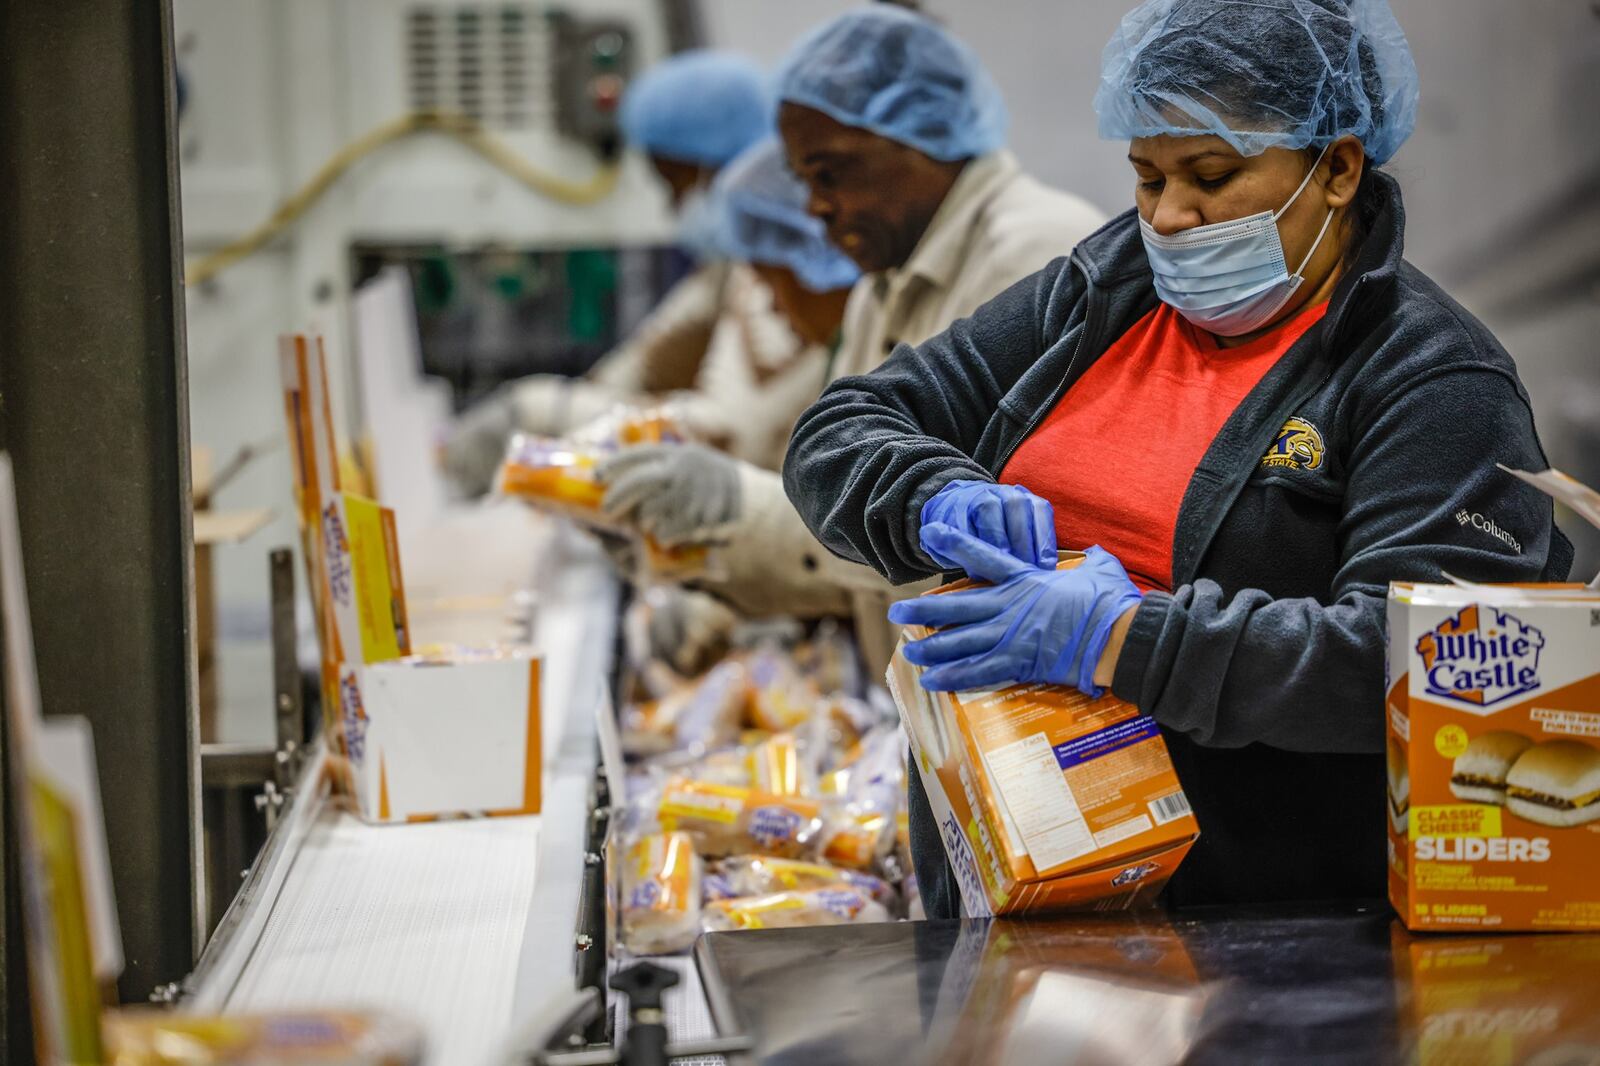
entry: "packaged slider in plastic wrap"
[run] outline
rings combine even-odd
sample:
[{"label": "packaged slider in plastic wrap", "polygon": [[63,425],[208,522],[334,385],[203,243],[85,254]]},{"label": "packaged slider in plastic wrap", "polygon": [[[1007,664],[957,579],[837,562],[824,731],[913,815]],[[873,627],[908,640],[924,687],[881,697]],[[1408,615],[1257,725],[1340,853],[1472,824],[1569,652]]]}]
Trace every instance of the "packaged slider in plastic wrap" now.
[{"label": "packaged slider in plastic wrap", "polygon": [[293,1066],[312,1063],[321,1066],[412,1066],[423,1061],[424,1035],[414,1023],[391,1014],[339,1011],[306,1011],[253,1015],[204,1016],[140,1009],[106,1013],[102,1021],[110,1066]]},{"label": "packaged slider in plastic wrap", "polygon": [[749,773],[750,786],[759,791],[781,796],[801,796],[815,794],[815,773],[795,736],[788,733],[778,733],[746,750],[745,758]]},{"label": "packaged slider in plastic wrap", "polygon": [[703,926],[708,931],[767,929],[884,922],[890,920],[887,910],[862,889],[841,883],[826,887],[723,900],[708,904],[704,910]]},{"label": "packaged slider in plastic wrap", "polygon": [[[574,442],[519,434],[514,436],[496,480],[496,491],[544,511],[561,515],[597,530],[628,533],[607,517],[602,508],[606,490],[597,473],[600,460],[612,449],[593,447]],[[639,538],[639,563],[647,576],[663,580],[687,580],[716,573],[714,549],[705,545],[662,546],[649,538]]]},{"label": "packaged slider in plastic wrap", "polygon": [[865,808],[852,804],[827,811],[824,820],[822,857],[832,863],[858,870],[869,870],[894,851],[894,823],[892,810]]},{"label": "packaged slider in plastic wrap", "polygon": [[756,650],[749,657],[750,685],[748,719],[751,725],[776,733],[796,730],[811,721],[821,697],[816,684],[804,675],[792,656],[775,647],[767,646]]},{"label": "packaged slider in plastic wrap", "polygon": [[623,946],[635,955],[664,954],[688,949],[700,930],[704,864],[688,834],[665,833],[643,836],[628,847],[621,871],[621,931]]},{"label": "packaged slider in plastic wrap", "polygon": [[706,873],[702,883],[702,903],[707,905],[713,902],[735,898],[740,895],[735,887],[732,877],[722,871],[720,864],[714,864]]},{"label": "packaged slider in plastic wrap", "polygon": [[726,878],[736,897],[771,895],[775,893],[824,888],[841,884],[864,892],[874,900],[887,906],[894,898],[894,890],[889,883],[878,877],[858,871],[842,869],[822,863],[758,855],[742,855],[728,858],[717,864],[717,873]]},{"label": "packaged slider in plastic wrap", "polygon": [[821,806],[817,801],[795,796],[781,796],[740,787],[678,778],[665,783],[655,808],[656,821],[665,831],[689,833],[701,855],[715,857],[741,852],[759,852],[784,857],[805,855],[813,848],[822,829]]},{"label": "packaged slider in plastic wrap", "polygon": [[825,765],[828,770],[836,770],[855,762],[861,754],[863,742],[870,732],[884,724],[895,725],[892,709],[887,717],[866,700],[839,694],[823,697],[817,706],[810,729],[822,747]]},{"label": "packaged slider in plastic wrap", "polygon": [[862,871],[878,866],[893,853],[896,841],[896,814],[903,807],[904,774],[903,753],[906,741],[898,728],[879,727],[861,741],[855,761],[833,775],[831,783],[838,793],[825,812],[821,855],[826,861]]},{"label": "packaged slider in plastic wrap", "polygon": [[519,434],[513,437],[495,486],[499,492],[591,524],[603,522],[601,506],[605,491],[595,472],[600,456],[598,452],[555,439]]},{"label": "packaged slider in plastic wrap", "polygon": [[697,682],[687,685],[660,699],[631,705],[623,714],[622,737],[625,752],[631,755],[646,755],[677,751],[698,754],[731,744],[737,739],[747,700],[748,687],[746,668],[738,660],[729,660],[715,667]]}]

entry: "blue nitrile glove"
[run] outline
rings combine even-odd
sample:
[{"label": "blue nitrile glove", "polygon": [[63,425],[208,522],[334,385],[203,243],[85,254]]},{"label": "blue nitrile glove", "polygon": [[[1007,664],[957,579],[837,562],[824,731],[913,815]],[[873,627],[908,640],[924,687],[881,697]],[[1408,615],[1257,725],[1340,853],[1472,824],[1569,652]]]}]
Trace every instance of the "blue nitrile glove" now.
[{"label": "blue nitrile glove", "polygon": [[1057,565],[1057,544],[1053,510],[1049,502],[1019,486],[967,480],[957,480],[949,483],[925,503],[921,511],[921,546],[937,564],[948,570],[961,569],[960,562],[944,557],[929,541],[927,530],[934,524],[944,525],[977,538],[1027,563],[1050,569]]},{"label": "blue nitrile glove", "polygon": [[1093,697],[1103,694],[1092,680],[1116,619],[1142,599],[1117,558],[1096,545],[1088,549],[1084,561],[1071,570],[1040,570],[948,525],[924,526],[922,537],[975,578],[990,582],[990,587],[917,597],[892,604],[888,615],[892,622],[936,628],[941,631],[905,645],[905,658],[925,669],[920,680],[925,689],[959,691],[1025,682],[1072,685]]}]

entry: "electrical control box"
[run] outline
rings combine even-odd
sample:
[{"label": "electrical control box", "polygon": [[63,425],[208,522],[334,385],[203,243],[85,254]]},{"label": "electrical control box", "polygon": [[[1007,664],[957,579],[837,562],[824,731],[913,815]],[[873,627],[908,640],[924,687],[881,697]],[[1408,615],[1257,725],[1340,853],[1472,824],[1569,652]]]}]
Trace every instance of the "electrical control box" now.
[{"label": "electrical control box", "polygon": [[621,145],[617,118],[622,96],[635,70],[633,34],[628,23],[610,18],[579,18],[566,11],[551,11],[549,18],[555,38],[553,94],[556,130],[592,146],[604,159],[614,157]]}]

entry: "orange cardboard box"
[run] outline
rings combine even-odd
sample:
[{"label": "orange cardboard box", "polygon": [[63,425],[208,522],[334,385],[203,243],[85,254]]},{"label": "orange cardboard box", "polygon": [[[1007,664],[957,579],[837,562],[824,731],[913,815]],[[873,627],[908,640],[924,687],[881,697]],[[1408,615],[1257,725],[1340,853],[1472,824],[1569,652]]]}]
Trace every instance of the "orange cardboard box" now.
[{"label": "orange cardboard box", "polygon": [[[887,677],[962,895],[964,915],[1028,914],[1073,908],[1122,909],[1150,902],[1190,848],[1200,832],[1155,722],[1133,706],[1108,695],[1095,700],[1069,687],[1032,684],[957,693],[929,693],[918,684],[919,669],[896,650]],[[906,628],[905,640],[919,639],[928,632],[916,626]],[[935,595],[972,585],[958,581],[928,594]],[[1062,568],[1078,565],[1081,555],[1063,558]]]},{"label": "orange cardboard box", "polygon": [[[1600,589],[1600,576],[1587,585],[1404,584],[1391,584],[1388,599],[1387,724],[1390,900],[1404,923],[1413,930],[1600,930]],[[1600,494],[1556,470],[1531,473],[1500,468],[1534,485],[1600,529]],[[1483,516],[1462,512],[1459,519],[1483,529]]]},{"label": "orange cardboard box", "polygon": [[1387,707],[1389,778],[1389,875],[1391,903],[1407,925],[1415,930],[1600,930],[1600,715],[1600,593],[1581,588],[1396,584],[1389,589],[1389,688]]}]

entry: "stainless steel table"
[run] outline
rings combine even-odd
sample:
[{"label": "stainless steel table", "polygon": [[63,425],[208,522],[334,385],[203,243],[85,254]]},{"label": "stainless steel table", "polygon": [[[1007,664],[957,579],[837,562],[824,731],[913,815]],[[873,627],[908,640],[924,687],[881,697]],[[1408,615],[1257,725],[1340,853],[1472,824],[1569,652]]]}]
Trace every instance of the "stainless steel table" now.
[{"label": "stainless steel table", "polygon": [[764,1064],[906,1066],[924,1063],[1292,1063],[1600,1066],[1600,935],[1411,936],[1398,925],[1385,904],[1249,910],[1202,910],[1176,915],[1065,918],[1039,922],[963,921],[710,934],[697,945],[696,956],[720,1032],[747,1032],[755,1041],[753,1060]]}]

